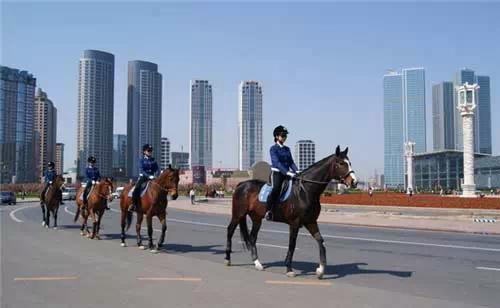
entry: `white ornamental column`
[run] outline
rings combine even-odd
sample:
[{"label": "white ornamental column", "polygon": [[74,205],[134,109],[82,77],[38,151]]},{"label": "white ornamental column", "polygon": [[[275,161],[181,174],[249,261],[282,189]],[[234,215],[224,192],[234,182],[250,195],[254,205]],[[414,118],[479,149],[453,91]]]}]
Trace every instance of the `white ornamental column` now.
[{"label": "white ornamental column", "polygon": [[407,170],[407,187],[406,189],[408,195],[409,193],[414,191],[413,182],[413,156],[415,152],[415,143],[413,142],[406,142],[404,145],[405,149],[405,153]]},{"label": "white ornamental column", "polygon": [[476,102],[475,104],[477,90],[480,87],[476,84],[470,85],[466,82],[464,85],[457,88],[458,94],[458,104],[457,108],[462,116],[463,128],[463,162],[464,182],[462,186],[463,197],[475,197],[474,168],[474,138],[473,133],[474,111],[476,107]]}]

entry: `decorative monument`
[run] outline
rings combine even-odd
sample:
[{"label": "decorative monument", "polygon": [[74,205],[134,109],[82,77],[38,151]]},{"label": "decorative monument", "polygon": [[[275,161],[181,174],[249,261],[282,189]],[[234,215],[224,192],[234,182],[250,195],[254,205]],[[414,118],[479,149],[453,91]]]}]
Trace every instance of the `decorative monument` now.
[{"label": "decorative monument", "polygon": [[476,84],[471,84],[466,83],[462,86],[457,87],[458,97],[458,104],[457,108],[462,116],[463,128],[463,154],[464,156],[463,161],[464,181],[462,185],[462,197],[475,197],[474,168],[474,136],[473,132],[474,110],[476,107],[476,103],[477,91],[480,87]]},{"label": "decorative monument", "polygon": [[413,142],[406,142],[404,145],[406,161],[407,172],[407,186],[406,188],[407,194],[412,194],[414,190],[413,183],[413,158],[415,151],[415,143]]}]

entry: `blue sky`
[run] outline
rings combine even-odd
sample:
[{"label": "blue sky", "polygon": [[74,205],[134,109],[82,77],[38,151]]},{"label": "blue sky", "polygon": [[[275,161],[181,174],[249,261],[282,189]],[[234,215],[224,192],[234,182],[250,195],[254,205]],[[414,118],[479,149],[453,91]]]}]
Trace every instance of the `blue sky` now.
[{"label": "blue sky", "polygon": [[431,85],[442,80],[451,80],[454,72],[463,67],[470,67],[480,74],[491,76],[493,145],[495,154],[500,154],[500,98],[500,4],[437,3],[413,4],[381,3],[259,3],[252,4],[224,3],[186,4],[164,3],[3,3],[1,9],[1,64],[30,71],[36,76],[38,85],[46,91],[58,109],[58,141],[66,143],[65,165],[70,167],[75,159],[78,63],[84,49],[97,49],[113,53],[115,57],[115,106],[114,133],[126,133],[126,104],[127,62],[132,59],[156,62],[164,78],[162,135],[171,138],[173,150],[188,149],[188,129],[189,79],[201,78],[210,80],[214,88],[214,167],[237,167],[237,121],[238,85],[241,80],[259,80],[263,83],[264,109],[265,158],[272,140],[272,128],[280,123],[289,128],[291,135],[288,142],[292,145],[299,139],[311,139],[317,142],[317,159],[332,153],[336,145],[349,146],[353,167],[364,177],[383,170],[383,120],[382,77],[388,68],[425,67],[427,83],[427,148],[432,150]]}]

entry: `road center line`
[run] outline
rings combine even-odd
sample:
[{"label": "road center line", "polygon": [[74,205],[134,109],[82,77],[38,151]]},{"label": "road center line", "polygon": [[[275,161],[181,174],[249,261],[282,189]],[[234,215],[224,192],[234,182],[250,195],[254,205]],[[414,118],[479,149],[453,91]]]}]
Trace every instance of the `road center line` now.
[{"label": "road center line", "polygon": [[[457,249],[470,250],[486,251],[495,252],[500,252],[500,248],[493,248],[470,246],[466,246],[443,244],[439,244],[420,242],[403,241],[393,240],[388,240],[373,238],[352,237],[346,236],[338,236],[323,234],[322,236],[325,238],[339,239],[360,241],[382,243],[396,244],[418,246],[436,247]],[[167,218],[167,221],[180,223],[213,227],[222,228],[226,229],[228,226],[217,224],[205,223],[201,222],[186,220]],[[261,229],[261,232],[287,234],[287,236],[290,232],[286,231],[270,229]],[[310,237],[310,233],[300,232],[299,231],[299,235],[306,236]],[[120,211],[115,210],[116,213]]]},{"label": "road center line", "polygon": [[476,269],[481,270],[497,271],[500,271],[500,268],[483,267],[482,267],[476,267]]},{"label": "road center line", "polygon": [[78,279],[78,276],[42,276],[40,277],[18,277],[14,278],[14,281],[55,281],[70,280],[74,280]]}]

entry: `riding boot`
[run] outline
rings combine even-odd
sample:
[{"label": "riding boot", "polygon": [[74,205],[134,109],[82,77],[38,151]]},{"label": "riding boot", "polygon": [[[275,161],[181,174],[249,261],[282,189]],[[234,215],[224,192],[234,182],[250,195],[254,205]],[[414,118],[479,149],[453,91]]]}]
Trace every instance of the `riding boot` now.
[{"label": "riding boot", "polygon": [[270,209],[266,212],[265,219],[269,221],[273,221],[274,218],[273,215],[272,209]]}]

